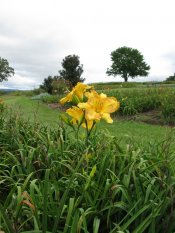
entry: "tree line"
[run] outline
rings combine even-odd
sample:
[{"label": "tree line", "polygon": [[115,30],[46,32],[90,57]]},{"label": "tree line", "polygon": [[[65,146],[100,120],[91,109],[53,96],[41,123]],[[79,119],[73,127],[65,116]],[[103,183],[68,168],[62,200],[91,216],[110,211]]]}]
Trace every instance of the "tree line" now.
[{"label": "tree line", "polygon": [[[109,76],[120,76],[125,80],[123,81],[127,82],[129,77],[133,79],[139,76],[146,76],[149,74],[150,66],[146,63],[142,54],[136,49],[124,46],[119,48],[110,53],[112,63],[110,68],[108,68],[106,74]],[[84,82],[85,78],[82,77],[83,71],[83,66],[80,62],[79,56],[75,55],[67,55],[63,60],[61,64],[62,65],[62,69],[58,71],[59,75],[55,76],[48,76],[48,78],[45,78],[43,82],[39,87],[52,94],[53,88],[53,82],[57,82],[60,84],[64,82],[71,88],[75,86],[79,82]],[[7,81],[9,77],[14,75],[14,68],[10,67],[7,60],[0,57],[0,82]],[[167,77],[167,81],[175,80],[175,75]]]}]

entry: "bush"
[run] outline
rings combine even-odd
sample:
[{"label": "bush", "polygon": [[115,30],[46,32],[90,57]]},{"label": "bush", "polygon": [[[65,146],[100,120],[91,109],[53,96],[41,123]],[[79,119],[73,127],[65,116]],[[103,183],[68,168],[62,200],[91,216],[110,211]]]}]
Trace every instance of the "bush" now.
[{"label": "bush", "polygon": [[55,95],[51,95],[47,93],[41,93],[41,94],[34,96],[30,99],[35,100],[40,100],[45,103],[58,103],[58,102],[60,98],[60,97]]},{"label": "bush", "polygon": [[60,79],[52,82],[52,86],[53,90],[52,89],[52,94],[61,95],[65,93],[69,87],[70,86],[69,82],[63,79]]},{"label": "bush", "polygon": [[46,92],[44,93],[42,93],[38,95],[32,97],[31,99],[34,100],[42,100],[42,98],[46,97],[50,97],[51,95]]},{"label": "bush", "polygon": [[59,96],[53,95],[46,95],[48,96],[44,96],[40,99],[45,103],[58,103],[60,98]]}]

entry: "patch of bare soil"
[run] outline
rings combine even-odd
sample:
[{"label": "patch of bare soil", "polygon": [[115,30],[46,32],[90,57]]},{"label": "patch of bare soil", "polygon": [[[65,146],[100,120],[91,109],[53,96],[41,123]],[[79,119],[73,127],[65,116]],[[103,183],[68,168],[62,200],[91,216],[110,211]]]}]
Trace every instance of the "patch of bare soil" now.
[{"label": "patch of bare soil", "polygon": [[117,115],[117,118],[123,120],[121,119],[126,120],[133,120],[139,122],[143,122],[148,124],[159,125],[164,126],[175,127],[175,122],[165,122],[163,119],[161,115],[161,113],[162,112],[153,110],[151,111],[137,114],[133,116],[126,116],[118,117]]},{"label": "patch of bare soil", "polygon": [[60,104],[61,103],[50,103],[52,104],[48,104],[48,107],[53,109],[57,109],[61,111],[64,111],[68,109],[69,108],[65,106]]}]

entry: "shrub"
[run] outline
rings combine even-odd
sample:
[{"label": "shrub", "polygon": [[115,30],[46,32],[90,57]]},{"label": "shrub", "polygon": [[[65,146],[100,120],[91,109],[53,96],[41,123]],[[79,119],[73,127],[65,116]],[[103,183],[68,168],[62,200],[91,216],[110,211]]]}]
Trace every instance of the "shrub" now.
[{"label": "shrub", "polygon": [[52,89],[53,87],[52,94],[54,94],[61,95],[65,93],[69,87],[70,86],[69,82],[63,79],[58,79],[60,80],[56,80],[52,82]]},{"label": "shrub", "polygon": [[34,96],[30,99],[35,100],[40,100],[45,103],[58,103],[58,102],[60,98],[60,97],[55,95],[51,95],[47,93],[41,93],[41,94]]},{"label": "shrub", "polygon": [[42,93],[38,95],[32,97],[31,99],[34,100],[42,100],[42,98],[46,97],[50,97],[51,95],[46,92],[44,93]]},{"label": "shrub", "polygon": [[45,103],[58,103],[60,97],[56,95],[44,95],[46,96],[42,96],[41,100]]}]

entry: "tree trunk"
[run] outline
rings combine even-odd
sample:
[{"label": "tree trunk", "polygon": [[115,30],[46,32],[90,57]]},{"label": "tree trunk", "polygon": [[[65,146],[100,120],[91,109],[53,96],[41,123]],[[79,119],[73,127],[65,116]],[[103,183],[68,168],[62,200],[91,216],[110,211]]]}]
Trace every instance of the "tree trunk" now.
[{"label": "tree trunk", "polygon": [[128,81],[128,77],[126,73],[124,74],[123,75],[124,81],[127,82]]}]

